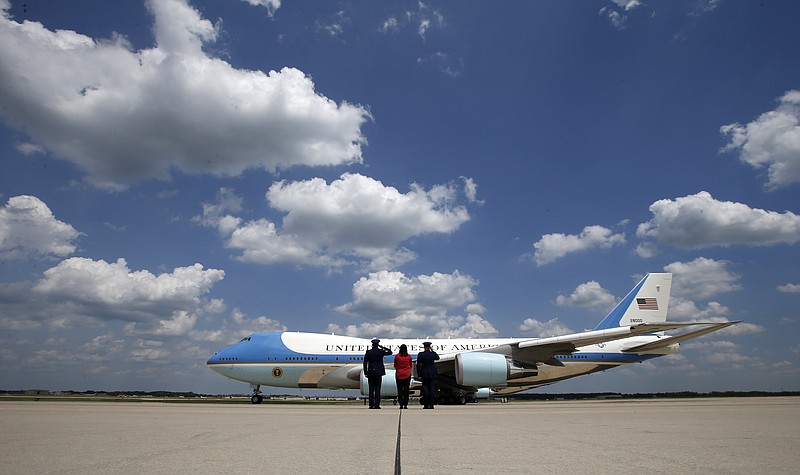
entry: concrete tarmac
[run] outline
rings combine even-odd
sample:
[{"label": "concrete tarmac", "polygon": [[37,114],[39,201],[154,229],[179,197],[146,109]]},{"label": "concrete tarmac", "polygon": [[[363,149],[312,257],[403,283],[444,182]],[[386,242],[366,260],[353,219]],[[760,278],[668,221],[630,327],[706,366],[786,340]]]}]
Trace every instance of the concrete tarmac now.
[{"label": "concrete tarmac", "polygon": [[402,411],[388,403],[379,411],[356,405],[239,405],[154,403],[0,402],[0,474],[56,473],[151,474],[259,473],[292,474],[393,474],[399,449],[399,469],[406,474],[432,473],[657,474],[750,474],[755,473],[796,474],[800,465],[800,398],[749,398],[483,403],[460,406],[438,406],[433,412],[414,405]]}]

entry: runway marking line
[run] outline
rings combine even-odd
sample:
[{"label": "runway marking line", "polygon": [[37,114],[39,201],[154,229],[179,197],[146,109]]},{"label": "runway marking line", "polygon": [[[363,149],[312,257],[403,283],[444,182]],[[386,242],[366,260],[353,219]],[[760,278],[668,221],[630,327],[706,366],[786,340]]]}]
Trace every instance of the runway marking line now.
[{"label": "runway marking line", "polygon": [[394,475],[401,475],[401,452],[400,448],[401,434],[401,426],[403,409],[399,410],[398,424],[396,446],[395,462],[394,469]]}]

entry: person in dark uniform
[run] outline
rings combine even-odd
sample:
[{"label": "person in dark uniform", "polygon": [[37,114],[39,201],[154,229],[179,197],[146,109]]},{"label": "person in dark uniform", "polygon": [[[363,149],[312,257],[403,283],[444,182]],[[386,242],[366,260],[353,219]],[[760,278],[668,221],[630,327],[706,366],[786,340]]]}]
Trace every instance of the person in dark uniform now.
[{"label": "person in dark uniform", "polygon": [[380,395],[382,378],[385,374],[384,357],[392,354],[391,350],[379,345],[380,340],[376,338],[371,340],[372,346],[365,354],[363,364],[363,371],[367,378],[369,387],[369,409],[380,409]]},{"label": "person in dark uniform", "polygon": [[438,374],[435,365],[435,361],[440,359],[439,355],[431,348],[431,342],[423,342],[424,351],[418,354],[416,364],[417,375],[422,380],[422,401],[424,409],[433,409],[436,396],[436,384]]}]

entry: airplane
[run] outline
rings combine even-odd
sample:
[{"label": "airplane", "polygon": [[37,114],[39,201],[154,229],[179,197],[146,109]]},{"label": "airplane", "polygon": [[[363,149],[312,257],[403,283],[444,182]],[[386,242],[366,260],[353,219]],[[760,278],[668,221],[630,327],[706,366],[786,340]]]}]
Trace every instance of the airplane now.
[{"label": "airplane", "polygon": [[[437,398],[440,404],[464,404],[479,399],[516,393],[567,379],[644,361],[677,352],[681,342],[725,328],[740,322],[666,322],[672,281],[672,273],[649,273],[639,282],[593,330],[543,338],[523,338],[384,339],[381,345],[395,351],[404,343],[414,358],[425,340],[430,342],[441,359],[435,363],[438,371]],[[370,339],[338,335],[287,331],[252,334],[214,354],[206,363],[210,369],[228,378],[249,383],[252,390],[251,403],[262,403],[261,386],[290,388],[341,389],[359,389],[362,395],[368,395],[368,384],[362,368],[364,354],[371,346]],[[383,378],[381,396],[385,398],[395,397],[397,393],[392,356],[386,356],[386,374]],[[422,384],[413,373],[411,388],[418,389]],[[664,332],[688,328],[681,334],[668,335]]]}]

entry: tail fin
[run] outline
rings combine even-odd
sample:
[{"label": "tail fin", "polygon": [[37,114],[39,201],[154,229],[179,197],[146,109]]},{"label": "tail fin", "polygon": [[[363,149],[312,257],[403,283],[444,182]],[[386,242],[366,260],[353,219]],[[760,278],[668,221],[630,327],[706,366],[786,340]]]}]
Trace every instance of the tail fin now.
[{"label": "tail fin", "polygon": [[600,330],[643,323],[662,323],[666,321],[671,288],[672,273],[652,273],[645,276],[629,293],[598,325],[594,330]]}]

